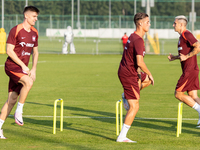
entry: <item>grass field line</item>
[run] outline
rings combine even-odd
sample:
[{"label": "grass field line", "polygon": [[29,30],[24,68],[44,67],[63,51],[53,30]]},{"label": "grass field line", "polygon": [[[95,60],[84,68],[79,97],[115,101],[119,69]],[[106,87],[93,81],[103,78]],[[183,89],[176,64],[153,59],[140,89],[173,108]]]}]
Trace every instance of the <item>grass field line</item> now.
[{"label": "grass field line", "polygon": [[[117,117],[109,117],[93,116],[63,116],[63,118],[68,118],[77,119],[75,118],[80,119],[86,119],[95,118],[110,119],[114,119]],[[137,118],[136,116],[135,120],[177,120],[177,118],[139,118],[139,117]],[[28,115],[23,115],[23,117],[28,118],[53,118],[53,116],[44,116]],[[182,118],[182,120],[199,120],[196,118]],[[60,118],[60,116],[57,116],[57,118]],[[8,115],[11,116],[15,116],[13,115]]]},{"label": "grass field line", "polygon": [[[36,63],[46,63],[46,61],[39,61]],[[31,64],[32,64],[32,62],[28,63]]]}]

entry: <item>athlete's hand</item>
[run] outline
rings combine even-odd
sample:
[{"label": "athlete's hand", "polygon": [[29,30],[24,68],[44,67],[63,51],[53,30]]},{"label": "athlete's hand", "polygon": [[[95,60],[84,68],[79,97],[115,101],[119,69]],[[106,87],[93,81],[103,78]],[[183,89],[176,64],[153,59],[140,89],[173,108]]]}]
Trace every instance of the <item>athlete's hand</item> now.
[{"label": "athlete's hand", "polygon": [[183,61],[187,60],[188,59],[187,55],[184,55],[180,53],[180,60]]},{"label": "athlete's hand", "polygon": [[154,80],[152,75],[151,74],[149,75],[148,76],[151,81],[151,84],[154,85]]},{"label": "athlete's hand", "polygon": [[171,61],[175,60],[174,54],[173,56],[170,52],[168,57],[169,61]]},{"label": "athlete's hand", "polygon": [[22,67],[23,72],[27,74],[28,76],[30,72],[28,67],[25,65],[23,66]]},{"label": "athlete's hand", "polygon": [[36,78],[36,72],[33,70],[31,70],[29,74],[30,77],[34,82]]}]

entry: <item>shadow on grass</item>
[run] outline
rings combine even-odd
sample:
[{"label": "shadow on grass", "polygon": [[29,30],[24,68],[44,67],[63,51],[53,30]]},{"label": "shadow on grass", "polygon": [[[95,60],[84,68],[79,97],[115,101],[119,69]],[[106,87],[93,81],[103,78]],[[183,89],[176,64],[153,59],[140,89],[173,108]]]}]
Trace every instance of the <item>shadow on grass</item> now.
[{"label": "shadow on grass", "polygon": [[[161,119],[148,119],[136,118],[134,121],[133,126],[136,126],[140,128],[155,129],[152,132],[156,133],[156,129],[160,135],[160,131],[170,131],[168,132],[164,132],[161,134],[166,135],[171,135],[174,131],[174,137],[176,137],[177,126],[177,122],[175,119],[174,121]],[[182,126],[182,133],[192,134],[198,136],[198,137],[200,136],[200,132],[198,132],[195,124],[187,123],[183,121]],[[159,124],[164,124],[162,125],[157,125]],[[149,129],[148,132],[151,132]],[[191,128],[192,130],[188,129]]]},{"label": "shadow on grass", "polygon": [[[30,128],[32,129],[30,130],[35,130],[39,132],[43,132],[44,134],[44,132],[48,134],[53,134],[53,120],[41,120],[41,119],[39,120],[31,118],[25,117],[24,118],[24,123],[28,122],[29,123],[37,125],[37,127],[38,128]],[[79,128],[75,128],[71,127],[72,125],[72,124],[64,122],[63,123],[63,129],[71,130],[76,131],[87,134],[94,136],[101,137],[105,139],[112,140],[110,141],[114,141],[117,140],[106,136],[104,136],[100,134],[98,134],[88,130],[87,132],[83,127],[83,129]],[[56,127],[56,131],[59,132],[60,128],[60,122],[57,118]],[[23,128],[25,128],[30,129],[29,127],[24,125]],[[19,126],[14,122],[11,124],[14,125]],[[46,130],[44,130],[45,126],[48,129]],[[9,116],[9,118],[13,118],[13,116]],[[41,126],[40,130],[38,127]],[[82,126],[84,125],[79,125]],[[50,130],[51,128],[51,131],[48,130]]]},{"label": "shadow on grass", "polygon": [[[71,123],[66,123],[68,122],[63,121],[63,129],[64,129],[72,130],[80,132],[87,134],[88,134],[106,139],[113,141],[117,140],[100,134],[98,134],[88,130],[87,132],[83,127],[83,129],[77,128],[73,128]],[[24,122],[26,122],[40,126],[42,126],[43,129],[45,125],[47,127],[50,129],[51,127],[53,131],[53,117],[52,120],[44,120],[26,117],[23,118]],[[97,111],[74,107],[64,106],[64,109],[76,111],[79,111],[90,112],[106,116],[107,118],[108,114],[107,112],[105,112]],[[44,105],[49,106],[53,108],[54,106],[55,105],[44,104],[32,102],[27,102],[25,103],[40,105]],[[58,131],[60,127],[60,120],[61,119],[57,118],[56,126],[56,130]],[[41,132],[51,133],[51,134],[53,133],[48,131],[50,130],[45,131],[42,129],[35,129],[33,130],[37,130]],[[91,118],[96,120],[101,121],[99,118]],[[108,113],[110,114],[108,115],[113,116],[113,113]],[[13,118],[13,116],[8,116],[9,118]],[[12,125],[17,124],[13,122]],[[102,128],[102,130],[105,130],[105,128]],[[112,123],[111,119],[109,122]],[[90,127],[93,128],[94,128],[94,126]],[[104,119],[107,120],[109,119]],[[84,125],[79,125],[82,126]],[[106,120],[105,122],[107,122]],[[95,128],[97,128],[96,126]],[[76,115],[77,117],[77,114]]]},{"label": "shadow on grass", "polygon": [[[107,112],[92,110],[81,108],[68,106],[64,106],[64,109],[67,110],[75,111],[80,112],[86,112],[95,114],[100,115],[103,117],[115,117],[115,115],[116,114]],[[48,106],[53,108],[55,106],[53,105],[48,104],[44,104],[33,102],[26,102],[26,103],[39,105],[43,105]],[[77,114],[73,113],[72,113],[73,115],[80,116],[86,116],[86,117],[88,116],[81,113],[75,113]]]},{"label": "shadow on grass", "polygon": [[[67,149],[74,149],[89,150],[93,150],[93,148],[89,148],[88,146],[81,145],[77,142],[67,142],[67,139],[62,138],[64,137],[57,136],[52,134],[52,136],[46,136],[43,134],[32,133],[26,134],[28,133],[23,131],[25,130],[21,130],[11,129],[10,130],[6,130],[6,133],[8,133],[16,135],[17,140],[15,139],[8,138],[8,140],[13,140],[12,146],[16,141],[17,143],[18,148],[25,149],[30,149],[34,148],[41,149],[60,149],[63,147],[65,147]],[[43,144],[39,144],[42,142],[47,143],[49,143],[49,147],[43,146]],[[22,145],[24,146],[20,146],[19,145],[24,142],[25,143],[27,143],[27,139],[28,140],[28,144],[24,144]],[[30,140],[33,141],[35,142],[30,142]],[[20,139],[20,143],[19,141],[18,139]],[[41,146],[38,146],[39,145]]]},{"label": "shadow on grass", "polygon": [[[141,128],[154,129],[152,132],[156,133],[155,129],[156,131],[157,129],[160,134],[160,131],[171,131],[163,134],[171,135],[171,132],[174,132],[174,136],[176,136],[176,130],[177,122],[176,120],[172,121],[174,120],[155,119],[137,118],[134,121],[132,126],[138,127]],[[106,117],[105,118],[97,117],[91,117],[91,119],[97,120],[103,122],[112,123],[110,124],[115,124],[115,113],[111,113],[107,112],[92,110],[81,108],[68,106],[64,106],[64,109],[68,110],[77,111],[80,113],[74,113],[75,116],[90,117],[79,112],[86,112],[93,113],[99,115]],[[196,124],[186,123],[183,121],[182,133],[195,134],[193,135],[200,136],[198,132],[187,129],[189,128],[193,129],[197,126],[194,125]],[[87,134],[89,134],[102,137],[106,139],[112,140],[116,140],[114,139],[97,134],[92,132],[79,129],[70,127],[72,125],[71,124],[64,122],[64,126],[67,129],[78,131]],[[42,121],[30,118],[25,118],[26,121],[31,123],[47,126],[53,127],[53,121]],[[37,103],[35,102],[28,102],[26,103],[40,105],[45,105],[53,108],[54,106],[55,105]],[[59,122],[57,122],[57,129],[59,126]],[[113,132],[115,132],[115,128],[113,128]],[[102,130],[107,130],[104,128],[102,128]],[[159,125],[159,124],[163,124],[164,125]],[[150,133],[151,131],[149,130]]]}]

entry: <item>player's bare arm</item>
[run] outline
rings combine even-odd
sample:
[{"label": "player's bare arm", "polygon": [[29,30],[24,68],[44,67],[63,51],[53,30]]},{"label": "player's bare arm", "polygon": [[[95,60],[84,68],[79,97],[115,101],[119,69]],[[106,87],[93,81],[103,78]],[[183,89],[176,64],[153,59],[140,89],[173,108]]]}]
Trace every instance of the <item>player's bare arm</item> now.
[{"label": "player's bare arm", "polygon": [[180,59],[180,56],[178,55],[175,56],[170,53],[168,57],[169,61],[173,61],[177,59]]},{"label": "player's bare arm", "polygon": [[142,71],[147,74],[150,80],[151,80],[151,84],[154,85],[154,81],[153,77],[151,73],[148,69],[146,65],[143,60],[143,56],[142,55],[138,55],[136,56],[137,60],[137,64]]},{"label": "player's bare arm", "polygon": [[11,44],[7,44],[6,52],[9,57],[17,64],[20,66],[21,66],[22,70],[26,72],[28,75],[29,73],[29,69],[18,57],[14,51],[15,46]]},{"label": "player's bare arm", "polygon": [[34,47],[33,49],[32,60],[32,69],[30,71],[30,75],[29,73],[30,76],[33,80],[34,82],[36,78],[36,70],[38,59],[39,54],[38,49],[38,47]]},{"label": "player's bare arm", "polygon": [[183,61],[184,61],[193,56],[199,53],[200,51],[200,44],[198,41],[194,43],[193,46],[194,47],[192,51],[186,55],[184,55],[180,53],[180,60]]}]

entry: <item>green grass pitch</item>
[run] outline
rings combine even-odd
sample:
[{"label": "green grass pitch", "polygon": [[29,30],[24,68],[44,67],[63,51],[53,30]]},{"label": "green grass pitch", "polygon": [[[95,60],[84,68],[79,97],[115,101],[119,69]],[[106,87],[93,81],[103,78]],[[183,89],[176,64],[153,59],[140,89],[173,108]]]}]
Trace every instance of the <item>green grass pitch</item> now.
[{"label": "green grass pitch", "polygon": [[[122,43],[121,39],[109,39],[89,38],[74,38],[74,43],[77,55],[78,54],[122,54],[123,50]],[[39,37],[39,48],[40,52],[45,53],[61,53],[63,44],[64,44],[64,38],[60,37],[49,38],[45,37]],[[178,39],[161,39],[159,40],[160,50],[160,54],[164,54],[163,55],[171,53],[173,54],[177,54],[177,47]],[[152,53],[154,52],[152,46],[150,46],[150,53]],[[97,40],[98,42],[98,43],[96,42]]]},{"label": "green grass pitch", "polygon": [[[137,144],[123,143],[119,143],[115,142],[117,137],[115,131],[115,104],[117,100],[121,99],[122,87],[118,79],[117,74],[119,63],[121,59],[121,55],[70,55],[48,54],[40,54],[37,69],[37,77],[24,105],[24,126],[19,126],[15,124],[13,116],[16,105],[3,126],[4,134],[8,139],[0,141],[1,149],[10,150],[18,149],[21,150],[33,149],[42,150],[61,149],[66,150],[107,150],[126,149],[149,150],[169,150],[174,149],[189,150],[187,149],[195,150],[199,149],[200,133],[200,129],[195,129],[198,117],[198,113],[185,105],[183,107],[183,122],[182,133],[178,139],[176,136],[176,120],[177,116],[178,102],[173,95],[176,83],[181,74],[181,70],[179,61],[169,62],[166,56],[146,55],[144,61],[153,75],[155,82],[154,86],[150,86],[141,91],[140,108],[135,120],[127,135],[129,138],[138,142]],[[56,135],[52,135],[53,127],[53,102],[59,98],[63,98],[64,102],[64,129],[61,133],[59,130],[59,120],[57,123]],[[0,74],[1,78],[0,91],[0,107],[2,107],[7,98],[7,90],[8,78],[4,72],[4,63],[6,59],[6,55],[0,55]],[[59,106],[57,115],[59,117]],[[123,110],[125,117],[125,108]]]}]

